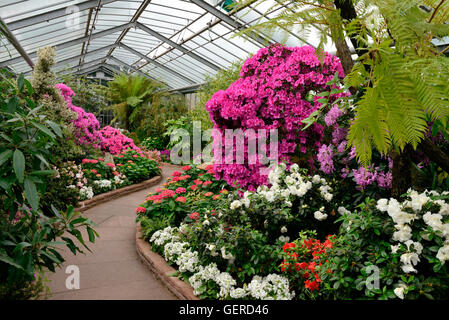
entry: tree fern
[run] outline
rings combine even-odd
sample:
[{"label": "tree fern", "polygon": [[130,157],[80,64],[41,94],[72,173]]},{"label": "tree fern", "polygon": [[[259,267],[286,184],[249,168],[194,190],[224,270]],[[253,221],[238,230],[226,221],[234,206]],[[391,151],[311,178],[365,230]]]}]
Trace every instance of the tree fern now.
[{"label": "tree fern", "polygon": [[[281,27],[290,30],[296,27],[300,30],[309,30],[312,25],[320,31],[320,43],[318,49],[322,48],[327,39],[335,43],[344,36],[349,36],[359,55],[354,67],[346,76],[345,83],[354,88],[361,89],[363,93],[361,99],[355,104],[356,116],[349,132],[349,146],[355,146],[357,155],[362,164],[367,165],[370,161],[373,147],[383,154],[387,153],[394,147],[401,150],[408,144],[415,148],[423,139],[428,128],[427,119],[436,120],[442,123],[447,123],[449,118],[449,63],[447,58],[438,51],[432,43],[433,39],[449,36],[449,0],[347,0],[355,9],[357,16],[349,21],[342,18],[344,14],[336,6],[337,2],[342,9],[342,1],[319,0],[295,1],[288,5],[288,0],[276,0],[277,4],[270,8],[266,14],[277,12],[273,19],[259,23],[248,28],[250,32],[264,31]],[[249,1],[240,1],[238,5],[243,6]],[[256,3],[266,2],[262,0]]]}]

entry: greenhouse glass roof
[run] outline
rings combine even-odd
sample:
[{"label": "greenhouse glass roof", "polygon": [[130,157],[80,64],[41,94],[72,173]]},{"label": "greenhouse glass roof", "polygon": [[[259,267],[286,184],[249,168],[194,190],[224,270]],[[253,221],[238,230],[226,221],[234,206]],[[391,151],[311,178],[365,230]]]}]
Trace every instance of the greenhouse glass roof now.
[{"label": "greenhouse glass roof", "polygon": [[[236,12],[225,9],[230,0],[133,0],[129,1],[113,0],[0,0],[0,17],[11,35],[9,41],[2,39],[3,43],[0,47],[0,67],[8,67],[17,73],[29,74],[36,59],[36,49],[45,46],[56,46],[57,60],[54,70],[59,74],[89,74],[102,67],[108,67],[115,71],[135,72],[166,83],[170,88],[175,89],[198,85],[204,82],[206,76],[229,66],[235,61],[245,58],[268,44],[278,42],[289,46],[318,45],[319,39],[313,30],[306,40],[291,32],[281,29],[270,35],[262,34],[249,37],[233,36],[242,28],[273,17],[276,11],[267,15],[263,13],[277,1],[267,1],[258,6],[250,5]],[[334,48],[326,46],[327,51],[334,52]]]}]

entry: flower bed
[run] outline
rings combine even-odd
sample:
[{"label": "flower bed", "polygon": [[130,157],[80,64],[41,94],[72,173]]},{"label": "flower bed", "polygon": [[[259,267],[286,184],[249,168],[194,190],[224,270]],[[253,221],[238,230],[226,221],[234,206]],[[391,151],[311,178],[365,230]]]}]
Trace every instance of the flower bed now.
[{"label": "flower bed", "polygon": [[53,168],[58,172],[51,182],[54,187],[63,188],[60,192],[64,192],[72,197],[65,197],[65,201],[77,206],[78,202],[92,199],[95,196],[142,182],[160,174],[160,167],[158,163],[135,151],[128,151],[111,158],[109,163],[103,158],[99,157],[91,159],[83,159],[79,165],[74,162],[67,162],[58,168]]},{"label": "flower bed", "polygon": [[[445,261],[449,258],[447,240],[449,233],[447,193],[428,192],[420,194],[410,190],[408,199],[402,202],[392,199],[369,199],[348,211],[334,195],[335,184],[318,175],[308,176],[296,164],[288,168],[282,163],[269,174],[270,187],[261,186],[254,192],[231,189],[220,193],[220,181],[213,180],[211,171],[188,167],[182,172],[175,172],[165,185],[165,189],[149,196],[144,204],[136,209],[144,238],[150,241],[153,250],[163,256],[168,263],[176,267],[181,278],[191,285],[196,295],[203,299],[340,299],[375,298],[379,299],[428,297],[437,298],[447,297],[448,282]],[[379,287],[370,287],[366,284],[371,268],[379,271]],[[211,195],[204,186],[205,181],[211,181]]]},{"label": "flower bed", "polygon": [[[193,166],[187,166],[174,174],[160,190],[146,198],[146,202],[136,209],[143,237],[151,243],[152,249],[178,270],[180,277],[190,284],[195,295],[203,299],[448,299],[449,280],[446,262],[449,258],[449,210],[447,184],[435,182],[442,178],[428,161],[417,160],[416,171],[428,182],[417,179],[406,194],[391,199],[393,162],[391,158],[374,150],[370,153],[371,165],[364,168],[358,161],[355,149],[349,147],[348,129],[354,118],[354,102],[358,97],[350,97],[340,82],[338,62],[327,55],[321,66],[310,48],[285,48],[276,46],[262,49],[244,64],[240,79],[225,91],[217,92],[206,106],[217,130],[238,129],[279,128],[281,136],[278,147],[281,151],[278,164],[270,168],[268,176],[260,177],[260,164],[249,166],[245,148],[245,164],[218,163],[203,170]],[[216,135],[213,143],[222,142],[222,137]]]}]

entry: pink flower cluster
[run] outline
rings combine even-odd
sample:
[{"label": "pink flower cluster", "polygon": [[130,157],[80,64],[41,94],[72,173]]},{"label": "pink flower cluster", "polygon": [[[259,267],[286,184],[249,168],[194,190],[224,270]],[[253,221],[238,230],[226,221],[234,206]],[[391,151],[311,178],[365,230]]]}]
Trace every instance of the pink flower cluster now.
[{"label": "pink flower cluster", "polygon": [[[213,135],[215,147],[221,139],[223,150],[227,147],[236,148],[234,140],[227,140],[224,133],[226,129],[242,129],[245,133],[249,129],[253,129],[256,133],[258,129],[277,129],[279,134],[278,151],[278,160],[290,162],[291,156],[295,154],[304,161],[303,165],[307,166],[313,164],[313,156],[320,144],[323,132],[323,127],[317,123],[302,132],[303,120],[322,105],[315,100],[311,102],[307,98],[310,93],[314,93],[330,89],[326,83],[330,81],[337,71],[340,77],[344,77],[342,66],[337,58],[327,53],[322,65],[315,54],[315,50],[312,46],[296,47],[285,47],[278,45],[260,49],[254,56],[246,61],[242,67],[239,79],[226,90],[219,90],[205,106],[215,127],[220,134]],[[258,186],[267,183],[267,176],[261,173],[261,168],[265,167],[261,162],[260,155],[248,162],[248,148],[246,142],[243,165],[235,162],[237,155],[231,154],[223,157],[220,165],[215,161],[214,169],[217,180],[221,178],[231,184],[236,182],[243,188],[253,190]],[[244,139],[259,139],[257,133]],[[336,99],[342,94],[335,94],[329,99]],[[266,153],[270,159],[270,149],[267,145]]]},{"label": "pink flower cluster", "polygon": [[362,190],[371,185],[377,185],[382,188],[386,189],[391,188],[392,174],[390,170],[392,167],[392,162],[390,158],[388,161],[388,166],[385,171],[381,170],[379,166],[372,165],[367,168],[361,166],[356,160],[355,148],[347,149],[347,142],[346,137],[348,132],[347,128],[341,128],[337,122],[342,115],[346,116],[346,112],[334,105],[327,113],[324,118],[325,123],[332,131],[330,144],[323,144],[319,149],[317,158],[321,171],[326,174],[333,174],[335,171],[340,172],[340,178],[347,179],[351,172],[358,189]]},{"label": "pink flower cluster", "polygon": [[104,141],[103,137],[100,131],[100,125],[97,119],[94,114],[85,112],[83,109],[72,104],[71,97],[75,95],[72,89],[64,84],[60,83],[55,85],[55,88],[59,90],[62,96],[67,103],[69,109],[70,109],[78,114],[78,117],[73,122],[75,129],[75,135],[78,140],[79,144],[91,145],[96,148],[100,148]]},{"label": "pink flower cluster", "polygon": [[60,83],[55,85],[68,105],[69,109],[70,109],[78,114],[78,118],[73,123],[75,130],[75,134],[79,144],[91,145],[96,148],[100,148],[105,151],[115,155],[119,154],[128,150],[134,150],[142,154],[142,151],[135,145],[133,140],[127,137],[117,129],[107,126],[100,130],[100,125],[94,114],[85,112],[83,109],[72,104],[71,97],[75,95],[74,91],[69,87],[62,83]]},{"label": "pink flower cluster", "polygon": [[[153,201],[153,203],[158,203],[162,202],[163,199],[170,198],[174,197],[176,194],[176,192],[172,190],[168,189],[164,189],[160,194],[150,196],[145,199],[147,201]],[[157,190],[156,191],[157,193]]]},{"label": "pink flower cluster", "polygon": [[134,143],[134,141],[123,134],[117,129],[110,126],[104,126],[100,131],[103,138],[103,150],[112,154],[117,155],[125,152],[129,150],[133,150],[138,152],[142,155],[142,151]]}]

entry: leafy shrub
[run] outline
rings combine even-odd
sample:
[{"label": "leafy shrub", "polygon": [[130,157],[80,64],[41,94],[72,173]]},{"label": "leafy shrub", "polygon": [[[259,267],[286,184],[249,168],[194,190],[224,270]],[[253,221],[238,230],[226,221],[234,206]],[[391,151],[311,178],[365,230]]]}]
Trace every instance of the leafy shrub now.
[{"label": "leafy shrub", "polygon": [[126,176],[129,181],[133,183],[137,183],[155,176],[160,174],[160,169],[159,164],[155,161],[148,158],[135,151],[129,151],[125,153],[114,157],[114,161],[116,166],[116,170],[120,173]]},{"label": "leafy shrub", "polygon": [[160,150],[160,151],[165,149],[167,145],[167,139],[164,139],[160,137],[149,137],[142,141],[141,143],[141,147],[146,149],[147,150]]},{"label": "leafy shrub", "polygon": [[[241,129],[245,132],[250,129],[279,129],[278,156],[278,160],[290,161],[293,155],[297,156],[296,162],[305,167],[310,166],[310,162],[319,147],[323,129],[321,125],[315,123],[306,130],[302,131],[303,125],[302,121],[320,107],[310,95],[327,88],[332,89],[326,84],[336,73],[343,78],[343,71],[338,59],[326,53],[322,64],[317,58],[314,48],[309,46],[290,48],[276,45],[261,49],[243,64],[239,79],[235,82],[225,91],[218,91],[205,106],[216,129],[220,132],[221,136],[214,135],[214,145],[221,143],[224,152],[227,145],[231,143],[233,150],[236,150],[235,142],[225,138],[224,129]],[[248,151],[245,151],[244,164],[233,163],[229,165],[229,160],[235,161],[235,159],[221,159],[221,164],[214,164],[217,175],[232,185],[236,180],[241,187],[253,190],[258,186],[266,183],[268,177],[260,174],[260,169],[264,167],[259,158],[255,159],[255,164],[250,163],[248,159]],[[262,138],[255,131],[248,139]],[[328,98],[335,99],[345,94],[337,93]]]},{"label": "leafy shrub", "polygon": [[46,268],[53,272],[56,266],[60,266],[64,260],[57,249],[57,245],[65,245],[75,254],[82,251],[69,236],[75,237],[81,244],[87,248],[79,228],[86,228],[90,242],[94,242],[96,233],[92,227],[93,223],[74,211],[72,206],[63,214],[52,208],[52,217],[45,216],[40,209],[51,207],[50,203],[43,204],[41,199],[46,189],[47,178],[54,173],[49,164],[50,150],[57,142],[56,137],[62,137],[61,129],[57,124],[47,119],[46,114],[40,114],[41,108],[33,98],[34,91],[30,83],[20,74],[16,83],[10,82],[5,91],[0,92],[0,187],[3,191],[0,195],[0,244],[0,291],[4,298],[21,295],[25,298],[36,295],[41,288],[40,282],[36,283],[35,274],[39,274]]},{"label": "leafy shrub", "polygon": [[109,126],[106,126],[100,130],[100,134],[101,134],[103,138],[103,142],[102,149],[106,152],[108,152],[114,155],[119,154],[128,150],[134,150],[138,152],[141,152],[139,148],[135,145],[133,140],[129,138],[120,132],[120,130]]}]

